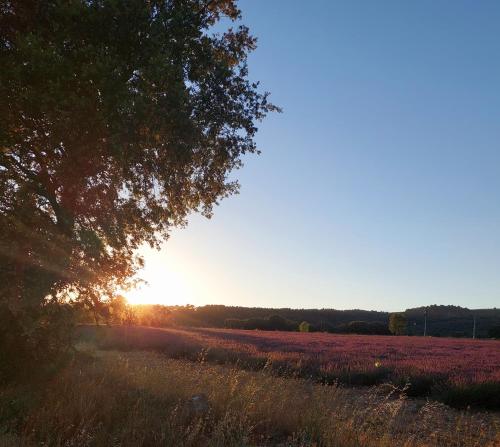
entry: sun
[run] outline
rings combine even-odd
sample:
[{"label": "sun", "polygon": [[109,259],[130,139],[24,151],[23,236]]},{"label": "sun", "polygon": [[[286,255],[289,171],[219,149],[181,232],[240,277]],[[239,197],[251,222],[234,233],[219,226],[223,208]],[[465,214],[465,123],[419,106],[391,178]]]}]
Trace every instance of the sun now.
[{"label": "sun", "polygon": [[194,304],[194,296],[190,282],[181,272],[177,271],[169,266],[164,264],[162,265],[153,265],[141,272],[140,277],[147,282],[124,294],[130,304],[152,304],[177,305]]}]

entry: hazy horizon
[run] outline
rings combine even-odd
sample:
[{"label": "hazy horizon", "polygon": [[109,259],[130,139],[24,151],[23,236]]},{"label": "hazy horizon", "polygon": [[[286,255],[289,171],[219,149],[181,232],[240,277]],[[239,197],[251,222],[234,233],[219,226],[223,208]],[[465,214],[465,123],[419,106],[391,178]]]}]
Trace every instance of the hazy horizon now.
[{"label": "hazy horizon", "polygon": [[299,1],[246,1],[241,2],[243,21],[258,39],[258,50],[249,59],[250,76],[272,93],[271,100],[284,109],[284,114],[273,114],[261,125],[256,139],[263,155],[247,157],[245,167],[235,173],[242,185],[241,194],[222,201],[211,221],[192,215],[187,229],[175,230],[161,252],[144,249],[146,268],[143,275],[151,287],[130,295],[133,303],[154,301],[166,304],[216,304],[269,307],[399,310],[433,304],[451,304],[472,308],[492,308],[500,302],[500,204],[498,200],[500,189],[500,87],[499,37],[500,2],[398,2],[370,3],[317,1],[307,8]]}]

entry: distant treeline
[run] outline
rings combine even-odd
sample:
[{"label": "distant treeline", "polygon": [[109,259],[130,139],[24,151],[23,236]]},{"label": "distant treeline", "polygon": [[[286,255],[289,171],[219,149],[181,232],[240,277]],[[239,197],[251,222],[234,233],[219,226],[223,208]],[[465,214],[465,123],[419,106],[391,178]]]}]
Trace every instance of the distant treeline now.
[{"label": "distant treeline", "polygon": [[[301,330],[340,333],[385,334],[389,334],[388,327],[389,313],[359,310],[310,309],[295,309],[283,308],[279,309],[265,308],[251,308],[234,306],[212,305],[198,307],[190,306],[154,306],[142,305],[135,307],[138,323],[143,325],[186,326],[244,329],[295,331]],[[165,308],[169,309],[170,313],[160,324],[158,316],[160,308],[165,315]]]},{"label": "distant treeline", "polygon": [[272,330],[298,331],[317,332],[355,333],[356,334],[367,334],[390,335],[387,323],[377,322],[354,321],[344,324],[340,324],[335,326],[326,323],[312,324],[305,320],[302,325],[298,322],[284,318],[278,315],[273,315],[268,318],[259,318],[239,319],[231,318],[225,320],[225,327],[235,329],[249,329]]},{"label": "distant treeline", "polygon": [[[179,326],[292,331],[371,334],[383,335],[390,334],[388,321],[391,313],[385,312],[358,310],[312,309],[297,309],[283,308],[279,309],[213,305],[195,307],[190,305],[184,306],[138,305],[125,308],[115,307],[113,311],[100,321],[105,322],[134,324],[159,327]],[[427,319],[427,336],[472,337],[475,318],[475,335],[479,338],[495,337],[500,339],[500,308],[472,310],[456,306],[431,305],[433,306],[409,309],[401,313],[406,321],[405,333],[409,335],[423,335],[424,331],[425,319]],[[90,316],[82,315],[81,321],[89,320]]]},{"label": "distant treeline", "polygon": [[477,338],[500,338],[500,309],[496,308],[488,309],[471,309],[455,306],[432,305],[432,306],[407,309],[404,313],[407,319],[407,333],[410,335],[423,335],[425,316],[427,312],[427,335],[436,336],[461,337],[472,337],[474,328],[474,320],[476,321],[475,334]]}]

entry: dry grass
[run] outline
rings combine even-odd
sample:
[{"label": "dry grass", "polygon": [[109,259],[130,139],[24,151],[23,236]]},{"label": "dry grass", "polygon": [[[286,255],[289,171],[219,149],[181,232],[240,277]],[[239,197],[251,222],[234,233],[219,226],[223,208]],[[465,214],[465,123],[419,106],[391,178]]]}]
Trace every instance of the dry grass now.
[{"label": "dry grass", "polygon": [[[500,416],[454,411],[438,403],[408,400],[398,392],[374,388],[363,391],[314,384],[304,380],[272,376],[263,371],[257,372],[244,371],[235,367],[211,365],[203,362],[169,359],[159,354],[140,352],[123,353],[95,351],[79,356],[47,383],[41,383],[34,395],[27,389],[3,389],[0,394],[0,434],[0,446],[156,446],[238,446],[253,445],[324,446],[352,447],[357,446],[450,446],[463,447],[500,445]],[[195,411],[190,402],[191,397],[202,393],[207,396],[208,408],[204,411]]]}]

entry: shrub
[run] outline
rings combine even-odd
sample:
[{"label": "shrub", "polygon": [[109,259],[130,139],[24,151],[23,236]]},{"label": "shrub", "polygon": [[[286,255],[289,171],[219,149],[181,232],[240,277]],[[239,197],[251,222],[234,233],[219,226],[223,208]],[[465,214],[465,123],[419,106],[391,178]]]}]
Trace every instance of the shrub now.
[{"label": "shrub", "polygon": [[310,332],[310,324],[306,321],[304,321],[300,323],[299,327],[299,331],[302,332]]},{"label": "shrub", "polygon": [[392,334],[397,335],[405,335],[407,331],[407,319],[403,313],[392,313],[389,318],[389,329]]}]

